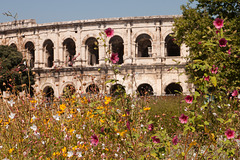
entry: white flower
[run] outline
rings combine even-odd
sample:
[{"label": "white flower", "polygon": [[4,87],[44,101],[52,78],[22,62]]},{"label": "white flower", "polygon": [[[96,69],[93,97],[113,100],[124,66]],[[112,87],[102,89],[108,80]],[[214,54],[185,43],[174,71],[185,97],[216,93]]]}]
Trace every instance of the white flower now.
[{"label": "white flower", "polygon": [[34,123],[30,128],[34,131],[38,130],[37,129],[37,127]]},{"label": "white flower", "polygon": [[68,159],[69,158],[73,156],[73,152],[72,151],[68,151],[67,154]]},{"label": "white flower", "polygon": [[185,108],[184,110],[185,112],[188,111],[188,108]]},{"label": "white flower", "polygon": [[77,110],[80,114],[81,111],[80,108],[77,108]]},{"label": "white flower", "polygon": [[37,119],[34,115],[33,115],[32,119],[33,121]]},{"label": "white flower", "polygon": [[121,111],[122,110],[117,109],[117,111],[116,109],[117,113],[119,113],[120,115]]},{"label": "white flower", "polygon": [[215,116],[217,116],[217,114],[215,113],[212,114]]},{"label": "white flower", "polygon": [[0,149],[4,148],[2,147],[4,146],[0,146]]},{"label": "white flower", "polygon": [[217,107],[220,108],[222,107],[218,105]]},{"label": "white flower", "polygon": [[11,108],[15,103],[12,98],[10,101],[7,102],[10,104]]},{"label": "white flower", "polygon": [[43,146],[46,142],[44,141],[42,141]]},{"label": "white flower", "polygon": [[134,103],[133,105],[132,103],[131,108],[134,109],[135,107]]},{"label": "white flower", "polygon": [[60,116],[57,114],[52,116],[54,117],[53,118],[58,121],[60,120]]},{"label": "white flower", "polygon": [[164,129],[162,126],[161,129]]},{"label": "white flower", "polygon": [[115,157],[118,157],[118,155],[119,154],[115,153]]},{"label": "white flower", "polygon": [[72,114],[70,114],[66,117],[69,119],[72,118]]},{"label": "white flower", "polygon": [[77,152],[76,154],[78,157],[79,158],[83,157],[82,156],[82,152]]},{"label": "white flower", "polygon": [[141,128],[145,126],[143,124],[139,125],[141,126]]},{"label": "white flower", "polygon": [[10,160],[8,158],[4,158],[3,160]]},{"label": "white flower", "polygon": [[40,138],[40,133],[38,132],[34,132],[34,135],[39,138]]},{"label": "white flower", "polygon": [[91,148],[91,152],[94,152],[93,148]]},{"label": "white flower", "polygon": [[11,113],[9,116],[10,119],[14,119],[14,118],[16,114],[15,113]]},{"label": "white flower", "polygon": [[86,125],[83,125],[83,129],[85,129]]},{"label": "white flower", "polygon": [[76,138],[79,139],[81,139],[81,135],[80,134],[76,134]]},{"label": "white flower", "polygon": [[9,125],[7,123],[6,128],[7,130],[9,126]]},{"label": "white flower", "polygon": [[228,104],[226,104],[230,107],[232,105]]},{"label": "white flower", "polygon": [[85,143],[81,141],[80,144],[81,144]]},{"label": "white flower", "polygon": [[28,135],[26,135],[23,137],[24,139],[28,138]]}]

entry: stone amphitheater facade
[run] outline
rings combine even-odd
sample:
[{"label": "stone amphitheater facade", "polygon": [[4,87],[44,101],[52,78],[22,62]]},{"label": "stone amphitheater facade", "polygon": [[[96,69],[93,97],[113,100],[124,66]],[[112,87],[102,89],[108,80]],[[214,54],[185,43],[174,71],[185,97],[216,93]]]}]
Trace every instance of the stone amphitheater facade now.
[{"label": "stone amphitheater facade", "polygon": [[[184,72],[186,62],[185,58],[188,54],[187,47],[183,45],[179,47],[173,43],[174,39],[171,36],[174,19],[179,16],[148,16],[144,17],[135,17],[113,18],[60,22],[39,24],[33,19],[13,21],[13,22],[0,23],[0,45],[9,45],[17,48],[21,52],[35,72],[36,85],[35,90],[45,92],[47,96],[52,95],[58,97],[62,95],[66,88],[71,88],[80,93],[92,92],[92,89],[99,92],[107,94],[114,93],[117,87],[123,88],[127,94],[134,94],[138,92],[142,95],[146,93],[158,96],[168,94],[173,94],[177,91],[181,91],[185,94],[189,93],[191,85],[186,83],[187,77]],[[115,75],[111,69],[111,64],[105,62],[106,52],[109,49],[119,54],[119,74]],[[104,42],[98,39],[99,33],[104,31],[107,27],[114,29],[114,36],[106,39],[105,46]],[[106,81],[113,78],[117,79],[118,82],[105,84],[100,82]]]}]

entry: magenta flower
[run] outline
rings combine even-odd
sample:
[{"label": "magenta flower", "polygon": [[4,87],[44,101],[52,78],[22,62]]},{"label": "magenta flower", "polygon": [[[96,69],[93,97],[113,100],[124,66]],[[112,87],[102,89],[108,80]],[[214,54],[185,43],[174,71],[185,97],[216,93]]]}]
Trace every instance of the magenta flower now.
[{"label": "magenta flower", "polygon": [[218,71],[218,67],[214,67],[216,66],[214,64],[211,70],[211,73],[214,74],[216,74]]},{"label": "magenta flower", "polygon": [[219,29],[218,31],[217,29],[216,34],[220,33]]},{"label": "magenta flower", "polygon": [[223,25],[224,21],[224,20],[217,18],[213,21],[213,25],[218,29],[221,29],[222,28],[224,24]]},{"label": "magenta flower", "polygon": [[99,139],[98,138],[95,134],[91,136],[91,143],[95,146],[97,146],[99,142]]},{"label": "magenta flower", "polygon": [[229,48],[228,53],[230,56],[231,52],[231,48]]},{"label": "magenta flower", "polygon": [[234,131],[230,129],[228,129],[225,133],[225,134],[227,137],[227,139],[231,139],[234,138],[235,134],[235,131]]},{"label": "magenta flower", "polygon": [[128,129],[129,131],[130,129],[130,123],[131,122],[127,121],[126,125]]},{"label": "magenta flower", "polygon": [[149,124],[151,125],[148,125],[148,130],[151,131],[154,129],[154,125],[153,124]]},{"label": "magenta flower", "polygon": [[186,103],[191,104],[193,100],[193,97],[189,95],[185,97],[185,99]]},{"label": "magenta flower", "polygon": [[179,141],[177,136],[176,136],[172,139],[172,143],[175,145],[177,145],[178,141]]},{"label": "magenta flower", "polygon": [[112,63],[114,63],[114,64],[118,62],[119,60],[118,53],[112,53],[111,58]]},{"label": "magenta flower", "polygon": [[154,137],[151,137],[154,143],[160,143],[160,139],[158,138],[155,137],[157,136],[152,136]]},{"label": "magenta flower", "polygon": [[199,45],[203,43],[202,42],[198,42]]},{"label": "magenta flower", "polygon": [[236,90],[235,89],[232,93],[233,98],[234,97],[238,95],[238,91]]},{"label": "magenta flower", "polygon": [[108,37],[112,37],[114,34],[114,30],[110,28],[105,29],[104,31],[107,36]]},{"label": "magenta flower", "polygon": [[208,75],[207,77],[203,76],[203,77],[205,81],[209,81],[210,79],[210,77]]},{"label": "magenta flower", "polygon": [[187,123],[189,117],[183,114],[181,114],[181,116],[179,118],[180,122],[184,124],[185,123]]},{"label": "magenta flower", "polygon": [[226,47],[227,41],[225,38],[221,38],[219,41],[219,46],[222,47]]}]

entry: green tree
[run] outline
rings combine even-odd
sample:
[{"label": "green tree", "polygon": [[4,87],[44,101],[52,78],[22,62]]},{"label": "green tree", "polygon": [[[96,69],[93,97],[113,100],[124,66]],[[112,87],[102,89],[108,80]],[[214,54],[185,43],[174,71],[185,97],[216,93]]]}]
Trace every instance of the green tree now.
[{"label": "green tree", "polygon": [[[240,27],[239,23],[240,19],[240,2],[235,0],[189,0],[189,3],[181,7],[182,11],[182,17],[175,19],[174,29],[175,35],[176,43],[180,44],[185,43],[189,48],[190,54],[188,58],[188,63],[186,67],[186,70],[190,78],[189,77],[190,82],[194,83],[196,87],[201,86],[202,82],[202,78],[209,75],[214,64],[218,68],[217,83],[221,86],[230,87],[235,87],[240,86],[240,55],[239,51],[240,41],[240,35],[239,33]],[[223,29],[219,30],[214,27],[213,22],[215,18],[220,18],[224,20],[224,25]],[[228,40],[226,47],[220,47],[217,45],[220,38],[224,37]],[[215,88],[215,78],[212,78],[213,84],[208,86],[210,89]],[[231,54],[227,53],[231,52]]]},{"label": "green tree", "polygon": [[23,91],[25,88],[29,93],[29,88],[35,83],[34,80],[34,76],[32,70],[31,72],[31,68],[26,65],[25,66],[26,60],[24,60],[21,52],[17,51],[17,49],[13,47],[9,46],[0,45],[0,89],[3,91],[10,90],[11,92],[18,93],[19,91]]}]

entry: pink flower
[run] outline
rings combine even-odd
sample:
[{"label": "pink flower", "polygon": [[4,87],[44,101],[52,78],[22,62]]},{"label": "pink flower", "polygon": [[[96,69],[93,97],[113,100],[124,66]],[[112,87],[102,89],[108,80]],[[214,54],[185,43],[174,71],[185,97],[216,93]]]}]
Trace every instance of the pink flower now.
[{"label": "pink flower", "polygon": [[148,130],[151,131],[154,129],[154,125],[152,124],[151,123],[148,127]]},{"label": "pink flower", "polygon": [[224,20],[217,18],[213,21],[213,25],[218,29],[221,29],[222,28],[224,24],[223,25]]},{"label": "pink flower", "polygon": [[130,129],[130,123],[131,122],[127,121],[126,125],[128,129],[129,131]]},{"label": "pink flower", "polygon": [[176,145],[177,145],[178,141],[178,137],[176,135],[172,140],[173,144]]},{"label": "pink flower", "polygon": [[151,137],[154,143],[160,143],[160,139],[158,138],[155,137],[157,136],[152,136],[154,137]]},{"label": "pink flower", "polygon": [[216,66],[214,64],[211,70],[211,73],[214,74],[216,74],[218,71],[218,67],[214,67]]},{"label": "pink flower", "polygon": [[191,104],[193,100],[193,97],[189,95],[185,97],[185,99],[186,103]]},{"label": "pink flower", "polygon": [[231,52],[231,48],[229,48],[228,53],[230,56]]},{"label": "pink flower", "polygon": [[238,91],[236,90],[235,89],[232,93],[233,98],[234,97],[238,95]]},{"label": "pink flower", "polygon": [[217,29],[216,34],[220,33],[219,29],[218,31]]},{"label": "pink flower", "polygon": [[203,77],[205,81],[209,81],[210,79],[210,77],[209,76],[205,77],[203,75]]},{"label": "pink flower", "polygon": [[203,43],[202,42],[198,42],[199,45]]},{"label": "pink flower", "polygon": [[91,136],[91,143],[95,146],[97,146],[99,141],[99,139],[98,138],[95,134]]},{"label": "pink flower", "polygon": [[105,29],[104,31],[107,36],[108,37],[112,37],[114,34],[114,30],[110,28]]},{"label": "pink flower", "polygon": [[227,137],[227,139],[231,139],[234,138],[235,134],[235,131],[234,131],[230,129],[228,129],[225,133],[225,134]]},{"label": "pink flower", "polygon": [[226,47],[227,41],[225,38],[221,38],[219,41],[219,46],[222,47]]},{"label": "pink flower", "polygon": [[184,124],[185,123],[187,123],[189,117],[183,114],[181,114],[181,116],[179,118],[180,122]]},{"label": "pink flower", "polygon": [[112,53],[111,58],[112,63],[114,63],[114,64],[118,62],[119,60],[118,53]]}]

